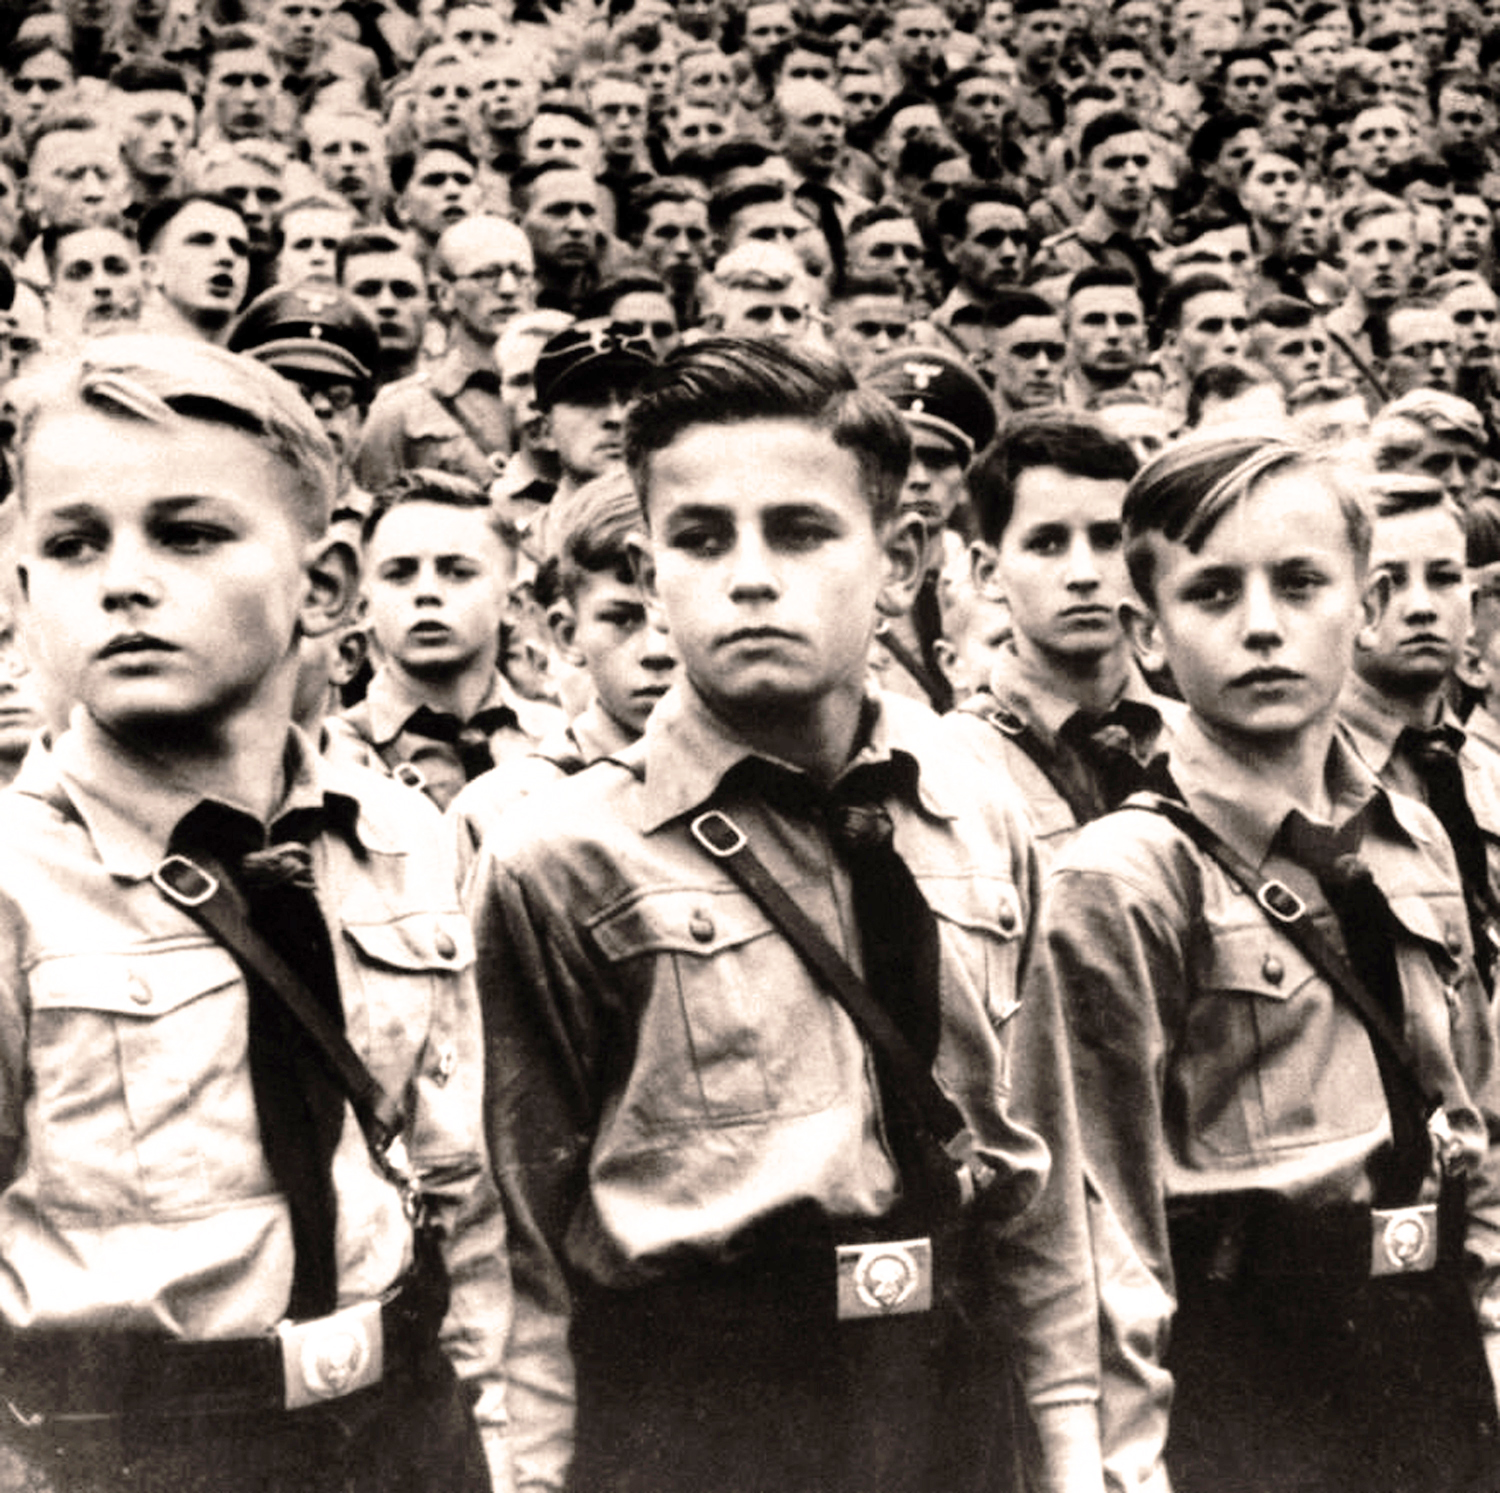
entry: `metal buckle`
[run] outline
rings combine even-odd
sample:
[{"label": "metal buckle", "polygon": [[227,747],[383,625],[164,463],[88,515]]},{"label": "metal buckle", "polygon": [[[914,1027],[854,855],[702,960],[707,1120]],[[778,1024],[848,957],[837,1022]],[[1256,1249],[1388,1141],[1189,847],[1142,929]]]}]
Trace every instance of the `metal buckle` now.
[{"label": "metal buckle", "polygon": [[[690,829],[692,834],[708,852],[718,858],[728,858],[738,853],[746,847],[747,839],[738,826],[721,811],[709,810],[700,815],[691,822]],[[721,842],[712,838],[715,832],[725,837]]]},{"label": "metal buckle", "polygon": [[275,1328],[281,1343],[286,1409],[296,1409],[340,1398],[379,1383],[384,1375],[384,1350],[381,1302],[371,1301],[352,1306],[329,1316],[305,1322],[282,1322]]},{"label": "metal buckle", "polygon": [[919,1313],[933,1308],[933,1273],[931,1240],[926,1238],[836,1246],[838,1320],[853,1320]]},{"label": "metal buckle", "polygon": [[1298,895],[1281,880],[1271,879],[1264,883],[1255,893],[1258,904],[1270,915],[1278,921],[1289,924],[1298,921],[1307,913],[1306,905]]},{"label": "metal buckle", "polygon": [[1425,1203],[1402,1208],[1371,1209],[1372,1240],[1371,1277],[1419,1273],[1432,1270],[1437,1263],[1439,1236],[1437,1204]]},{"label": "metal buckle", "polygon": [[[178,853],[165,858],[151,873],[151,880],[169,899],[181,906],[189,908],[204,905],[215,897],[221,888],[218,880],[190,859]],[[192,888],[179,884],[179,880],[185,880]]]},{"label": "metal buckle", "polygon": [[419,792],[425,790],[427,783],[425,775],[420,768],[410,761],[404,761],[397,764],[392,770],[392,776],[400,783]]}]

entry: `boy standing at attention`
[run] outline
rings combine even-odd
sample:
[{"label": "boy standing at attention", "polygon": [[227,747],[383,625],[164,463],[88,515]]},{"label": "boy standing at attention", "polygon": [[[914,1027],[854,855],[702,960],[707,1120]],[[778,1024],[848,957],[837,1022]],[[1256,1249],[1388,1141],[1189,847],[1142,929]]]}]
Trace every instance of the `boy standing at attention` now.
[{"label": "boy standing at attention", "polygon": [[[412,1175],[456,1273],[446,1341],[483,1395],[480,1412],[498,1432],[498,1349],[506,1305],[495,1240],[454,1228],[485,1168],[479,1104],[480,1033],[467,933],[427,811],[382,778],[325,764],[290,723],[301,640],[336,626],[352,583],[347,548],[327,538],[333,452],[297,390],[255,361],[180,339],[119,336],[11,391],[19,410],[21,613],[52,699],[73,702],[69,729],[31,755],[0,807],[0,1235],[0,1353],[10,1413],[0,1431],[5,1455],[61,1493],[113,1490],[484,1490],[490,1485],[469,1407],[437,1345],[449,1289],[408,1180]],[[351,1071],[335,1075],[297,1002],[343,1033]],[[384,1091],[350,1102],[358,1073]],[[393,1125],[412,1165],[384,1143]]]},{"label": "boy standing at attention", "polygon": [[993,1441],[1009,1372],[1019,1376],[1038,1427],[1050,1489],[1098,1489],[1094,1307],[1074,1131],[1055,1009],[1014,1001],[1036,863],[1017,810],[946,747],[925,707],[865,690],[876,613],[907,605],[921,574],[922,520],[898,512],[910,442],[896,409],[837,365],[777,344],[712,338],[683,351],[647,385],[627,424],[626,457],[644,508],[643,580],[680,653],[681,673],[636,745],[519,804],[488,834],[470,886],[490,1028],[488,1107],[497,1169],[508,1207],[518,1305],[507,1370],[520,1487],[594,1493],[905,1493],[1009,1486],[1009,1466]]},{"label": "boy standing at attention", "polygon": [[1017,785],[1039,843],[1046,849],[1145,785],[1146,767],[1166,743],[1164,715],[1174,708],[1148,688],[1117,615],[1128,590],[1120,512],[1124,493],[1139,464],[1129,445],[1090,416],[1052,409],[1012,416],[968,475],[971,503],[981,537],[972,547],[972,576],[978,595],[1006,602],[1013,628],[984,688],[945,721],[945,729],[985,764]]},{"label": "boy standing at attention", "polygon": [[463,477],[418,468],[381,493],[363,527],[366,618],[378,661],[365,699],[328,724],[336,746],[354,745],[359,759],[386,770],[446,808],[466,782],[499,762],[521,757],[563,719],[557,707],[523,698],[498,669],[503,627],[511,613],[511,587],[516,571],[516,548],[483,491]]},{"label": "boy standing at attention", "polygon": [[640,537],[643,521],[629,474],[622,472],[586,483],[552,515],[552,537],[557,547],[556,601],[548,610],[549,627],[563,661],[586,675],[591,696],[581,713],[524,757],[483,774],[461,792],[448,811],[456,833],[461,885],[486,831],[500,813],[537,788],[570,775],[638,740],[657,701],[664,695],[674,675],[677,657],[657,614],[649,613],[634,573],[630,542]]},{"label": "boy standing at attention", "polygon": [[1493,988],[1496,956],[1500,954],[1500,903],[1490,865],[1500,854],[1500,818],[1496,818],[1496,769],[1469,744],[1448,696],[1470,632],[1472,617],[1464,512],[1434,479],[1387,474],[1377,497],[1371,566],[1377,615],[1358,637],[1341,708],[1342,721],[1362,759],[1388,788],[1415,797],[1432,808],[1449,836],[1463,880],[1478,966],[1487,988]]},{"label": "boy standing at attention", "polygon": [[1107,1422],[1136,1428],[1134,1443],[1117,1447],[1111,1485],[1186,1493],[1467,1489],[1493,1483],[1494,1392],[1485,1358],[1500,1364],[1500,1167],[1490,1140],[1500,1119],[1493,1020],[1475,973],[1456,865],[1438,821],[1423,805],[1384,789],[1337,731],[1338,705],[1363,610],[1371,520],[1346,471],[1273,439],[1227,436],[1181,443],[1141,471],[1124,500],[1125,554],[1137,595],[1129,622],[1150,663],[1169,665],[1188,705],[1169,752],[1173,796],[1144,800],[1085,827],[1056,855],[1024,995],[1059,999],[1068,1015],[1087,1172],[1134,1254],[1101,1280],[1102,1309],[1135,1352],[1136,1381],[1114,1380]]}]

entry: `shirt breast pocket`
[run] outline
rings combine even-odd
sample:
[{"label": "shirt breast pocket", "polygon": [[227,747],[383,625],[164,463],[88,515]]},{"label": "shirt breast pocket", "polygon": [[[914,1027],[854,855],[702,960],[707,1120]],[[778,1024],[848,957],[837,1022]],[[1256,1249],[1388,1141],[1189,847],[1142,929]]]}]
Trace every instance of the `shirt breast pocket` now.
[{"label": "shirt breast pocket", "polygon": [[1384,1114],[1383,1094],[1373,1054],[1358,1017],[1342,1003],[1300,951],[1264,923],[1215,928],[1202,985],[1186,1010],[1167,1103],[1180,1106],[1189,1147],[1201,1151],[1201,1160],[1245,1159],[1367,1132]]},{"label": "shirt breast pocket", "polygon": [[247,1057],[247,1011],[245,987],[233,958],[218,945],[186,943],[109,955],[74,955],[43,959],[30,973],[33,1092],[28,1123],[29,1166],[49,1203],[99,1214],[173,1213],[221,1205],[229,1198],[263,1195],[270,1187],[261,1152]]},{"label": "shirt breast pocket", "polygon": [[[432,1041],[443,1047],[452,1037],[433,1030],[439,984],[472,965],[474,958],[473,938],[466,919],[458,912],[393,915],[381,921],[346,921],[342,930],[355,955],[352,970],[343,980],[346,1027],[351,1042],[388,1091],[399,1096],[409,1080],[415,1058]],[[433,1055],[440,1068],[449,1060],[441,1050]]]},{"label": "shirt breast pocket", "polygon": [[860,1081],[860,1046],[850,1027],[841,1041],[838,1032],[846,1020],[833,998],[822,992],[790,946],[749,898],[735,890],[682,887],[651,891],[604,915],[591,930],[604,957],[614,965],[635,1009],[638,1024],[637,1047],[622,1107],[643,1125],[664,1128],[728,1124],[824,1110],[840,1091],[840,1079]]}]

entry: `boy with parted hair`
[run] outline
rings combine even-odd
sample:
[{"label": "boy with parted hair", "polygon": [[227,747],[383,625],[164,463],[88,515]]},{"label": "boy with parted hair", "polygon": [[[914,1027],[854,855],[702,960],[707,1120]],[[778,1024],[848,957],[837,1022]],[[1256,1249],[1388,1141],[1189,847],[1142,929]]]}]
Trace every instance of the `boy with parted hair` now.
[{"label": "boy with parted hair", "polygon": [[1500,1162],[1492,1142],[1500,1115],[1494,1019],[1475,972],[1455,860],[1435,817],[1416,801],[1384,790],[1338,731],[1338,706],[1356,636],[1365,624],[1371,520],[1350,466],[1259,435],[1183,440],[1136,476],[1124,501],[1125,552],[1136,594],[1126,617],[1150,664],[1168,664],[1188,706],[1170,744],[1170,787],[1083,828],[1054,860],[1024,994],[1058,999],[1067,1014],[1088,1181],[1126,1254],[1100,1281],[1102,1313],[1135,1372],[1107,1380],[1105,1422],[1134,1431],[1113,1448],[1112,1484],[1183,1492],[1304,1487],[1339,1493],[1484,1486],[1493,1475],[1494,1389],[1485,1361],[1500,1362]]},{"label": "boy with parted hair", "polygon": [[480,1019],[470,971],[472,948],[428,809],[377,776],[324,762],[290,722],[300,645],[338,625],[352,581],[348,548],[326,535],[335,463],[314,416],[292,386],[253,360],[180,339],[119,335],[12,388],[20,419],[20,610],[49,702],[72,707],[67,729],[33,751],[0,806],[0,1231],[5,1238],[0,1343],[11,1414],[0,1431],[7,1484],[89,1493],[112,1489],[486,1490],[490,1484],[469,1407],[439,1349],[439,1333],[474,1389],[498,1450],[506,1299],[498,1234],[467,1211],[486,1175],[479,1105]]},{"label": "boy with parted hair", "polygon": [[637,741],[656,702],[664,695],[674,675],[677,658],[658,614],[649,613],[633,571],[630,541],[639,535],[644,520],[629,475],[621,471],[584,484],[550,518],[549,535],[556,551],[551,582],[556,598],[547,608],[547,622],[562,660],[587,674],[591,697],[584,710],[523,758],[497,766],[463,790],[448,811],[458,845],[461,882],[490,824],[501,812],[540,786],[571,774]]},{"label": "boy with parted hair", "polygon": [[905,607],[921,576],[921,519],[898,508],[910,442],[896,409],[835,364],[773,343],[711,338],[681,351],[653,377],[627,421],[626,457],[646,518],[641,577],[681,654],[680,673],[637,744],[515,806],[488,834],[468,890],[489,1016],[489,1128],[510,1224],[518,1311],[507,1363],[519,1486],[593,1493],[745,1493],[774,1488],[896,1493],[1003,1486],[1013,1471],[998,1440],[1008,1373],[1019,1377],[1036,1424],[1049,1490],[1098,1490],[1094,1309],[1072,1122],[1054,1009],[1013,1000],[1037,865],[1017,807],[946,746],[923,706],[868,693],[866,666],[878,612]]},{"label": "boy with parted hair", "polygon": [[556,706],[522,697],[500,671],[502,629],[511,618],[517,553],[514,535],[499,519],[482,489],[454,474],[416,469],[379,495],[363,527],[364,605],[377,665],[364,700],[328,723],[332,741],[367,765],[383,768],[445,809],[466,782],[499,762],[523,756],[562,719]]}]

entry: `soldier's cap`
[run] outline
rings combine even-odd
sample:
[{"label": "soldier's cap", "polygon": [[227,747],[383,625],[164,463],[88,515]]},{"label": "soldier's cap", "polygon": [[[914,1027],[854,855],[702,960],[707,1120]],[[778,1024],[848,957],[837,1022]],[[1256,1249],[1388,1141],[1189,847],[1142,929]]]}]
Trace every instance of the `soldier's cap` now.
[{"label": "soldier's cap", "polygon": [[867,370],[863,382],[892,400],[909,424],[939,433],[959,445],[967,461],[994,439],[998,422],[993,400],[987,388],[965,360],[942,349],[921,347],[895,350],[881,356]]},{"label": "soldier's cap", "polygon": [[535,367],[535,395],[538,408],[548,410],[558,403],[587,402],[588,398],[611,387],[632,389],[657,367],[652,345],[644,339],[620,337],[607,318],[576,323],[551,337],[542,348]]},{"label": "soldier's cap", "polygon": [[379,332],[370,317],[352,297],[334,285],[311,280],[289,287],[276,287],[261,294],[245,309],[232,331],[227,345],[231,351],[247,353],[287,374],[303,372],[355,382],[368,397],[379,352]]}]

